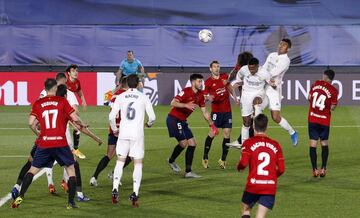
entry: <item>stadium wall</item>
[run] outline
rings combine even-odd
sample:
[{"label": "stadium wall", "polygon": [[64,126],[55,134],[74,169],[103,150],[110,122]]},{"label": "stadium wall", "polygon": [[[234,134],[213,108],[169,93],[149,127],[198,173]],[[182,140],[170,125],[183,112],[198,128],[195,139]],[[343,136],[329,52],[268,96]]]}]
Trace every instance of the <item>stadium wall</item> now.
[{"label": "stadium wall", "polygon": [[[6,72],[0,72],[0,105],[29,105],[37,99],[43,87],[44,80],[51,77],[55,78],[56,72],[14,72]],[[182,73],[179,68],[177,73],[175,69],[167,71],[156,71],[148,73],[149,77],[145,79],[145,84],[144,93],[148,95],[154,105],[168,105],[174,96],[179,93],[182,88],[190,85],[189,78],[190,73],[195,72],[207,72],[207,68],[197,68],[189,69],[185,68]],[[291,67],[289,71],[285,75],[282,87],[283,101],[283,105],[307,105],[308,103],[306,99],[311,83],[320,78],[325,67],[315,67],[311,68],[297,67]],[[113,72],[98,71],[94,72],[79,72],[79,78],[87,100],[88,105],[103,105],[105,101],[104,96],[106,92],[113,89],[115,77]],[[340,105],[358,105],[360,102],[360,79],[359,68],[337,67],[335,70],[337,74],[333,83],[339,91]],[[206,79],[210,73],[202,73]],[[228,72],[229,68],[225,68],[224,71]]]}]

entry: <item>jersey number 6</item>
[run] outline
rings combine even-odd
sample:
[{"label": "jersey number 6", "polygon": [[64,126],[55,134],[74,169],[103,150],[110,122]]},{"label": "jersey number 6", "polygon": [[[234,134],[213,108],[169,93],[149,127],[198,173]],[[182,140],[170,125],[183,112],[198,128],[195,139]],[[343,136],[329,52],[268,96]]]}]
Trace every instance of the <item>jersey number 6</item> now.
[{"label": "jersey number 6", "polygon": [[135,102],[130,102],[127,108],[127,113],[126,111],[127,116],[126,114],[128,120],[133,120],[135,117],[136,112],[135,108],[132,108],[132,106],[134,103]]}]

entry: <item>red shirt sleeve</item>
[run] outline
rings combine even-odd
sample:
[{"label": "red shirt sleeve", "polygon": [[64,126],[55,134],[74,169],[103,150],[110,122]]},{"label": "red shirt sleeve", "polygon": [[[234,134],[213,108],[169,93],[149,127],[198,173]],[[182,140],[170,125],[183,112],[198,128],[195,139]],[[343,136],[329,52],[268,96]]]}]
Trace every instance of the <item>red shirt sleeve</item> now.
[{"label": "red shirt sleeve", "polygon": [[36,117],[36,119],[38,119],[39,121],[38,114],[38,110],[37,105],[35,102],[32,107],[32,109],[30,113],[30,115],[32,115]]},{"label": "red shirt sleeve", "polygon": [[334,88],[333,88],[331,101],[331,105],[337,105],[338,103],[338,91]]},{"label": "red shirt sleeve", "polygon": [[205,89],[203,91],[205,95],[211,94],[210,93],[210,89],[211,85],[209,81],[210,80],[206,80],[204,86],[205,84]]},{"label": "red shirt sleeve", "polygon": [[245,141],[242,147],[242,153],[241,158],[238,164],[237,165],[237,170],[239,171],[245,169],[249,163],[251,152],[251,151],[248,147],[248,143],[245,142],[247,141]]},{"label": "red shirt sleeve", "polygon": [[174,99],[176,99],[180,101],[178,102],[183,102],[186,97],[186,92],[184,88],[179,94],[174,97]]},{"label": "red shirt sleeve", "polygon": [[206,106],[205,101],[204,93],[205,94],[203,91],[200,91],[199,94],[200,95],[199,98],[199,105],[198,103],[199,107],[205,107]]},{"label": "red shirt sleeve", "polygon": [[81,89],[80,81],[77,79],[78,88],[77,91],[80,91]]},{"label": "red shirt sleeve", "polygon": [[277,177],[280,177],[285,171],[285,163],[284,158],[281,147],[282,146],[278,145],[277,162]]},{"label": "red shirt sleeve", "polygon": [[68,117],[70,120],[70,116],[75,110],[73,109],[65,98],[62,99],[64,106],[64,111],[65,113]]}]

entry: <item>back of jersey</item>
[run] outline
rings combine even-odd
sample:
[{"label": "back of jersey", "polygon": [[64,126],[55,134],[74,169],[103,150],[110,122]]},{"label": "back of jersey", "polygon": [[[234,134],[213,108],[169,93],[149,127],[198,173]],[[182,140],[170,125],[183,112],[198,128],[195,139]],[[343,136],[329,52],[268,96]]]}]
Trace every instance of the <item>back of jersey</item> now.
[{"label": "back of jersey", "polygon": [[114,104],[118,104],[121,112],[121,120],[119,130],[119,139],[136,139],[140,138],[144,136],[144,123],[145,111],[147,112],[150,121],[155,121],[155,115],[152,106],[151,102],[147,96],[136,89],[128,89],[127,91],[118,96]]}]

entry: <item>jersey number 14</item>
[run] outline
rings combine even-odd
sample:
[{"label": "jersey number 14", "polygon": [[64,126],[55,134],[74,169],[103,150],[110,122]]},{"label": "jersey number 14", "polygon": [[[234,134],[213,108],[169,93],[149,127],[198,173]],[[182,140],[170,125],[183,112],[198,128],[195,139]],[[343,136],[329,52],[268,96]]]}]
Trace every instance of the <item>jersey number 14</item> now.
[{"label": "jersey number 14", "polygon": [[320,111],[324,110],[325,106],[326,96],[322,94],[318,95],[320,94],[318,92],[314,92],[312,95],[313,99],[312,97],[312,108],[314,108],[315,110],[316,107],[319,108]]}]

